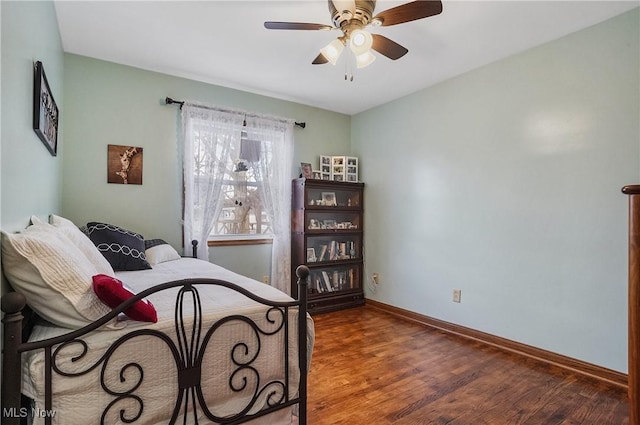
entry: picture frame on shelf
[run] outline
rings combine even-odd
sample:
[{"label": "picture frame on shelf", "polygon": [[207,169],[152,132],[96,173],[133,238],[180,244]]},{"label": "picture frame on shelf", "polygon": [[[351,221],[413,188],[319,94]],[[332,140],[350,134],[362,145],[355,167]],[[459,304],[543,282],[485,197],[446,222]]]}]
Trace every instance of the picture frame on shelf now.
[{"label": "picture frame on shelf", "polygon": [[318,170],[313,170],[312,173],[312,178],[316,180],[322,180],[322,173]]},{"label": "picture frame on shelf", "polygon": [[331,156],[331,179],[334,181],[346,181],[346,156]]},{"label": "picture frame on shelf", "polygon": [[336,196],[335,192],[322,192],[321,194],[324,207],[325,206],[337,206]]},{"label": "picture frame on shelf", "polygon": [[346,172],[345,174],[347,182],[351,182],[355,183],[359,181],[358,174],[358,163],[359,161],[357,157],[346,157]]},{"label": "picture frame on shelf", "polygon": [[307,163],[301,162],[301,173],[300,177],[309,178],[309,179],[313,178],[312,171],[312,167],[310,163]]},{"label": "picture frame on shelf", "polygon": [[320,155],[319,167],[321,175],[321,180],[332,180],[332,157],[325,155]]},{"label": "picture frame on shelf", "polygon": [[312,248],[307,248],[306,252],[306,256],[307,262],[308,263],[316,262],[317,260],[316,253],[315,255],[315,250],[312,246]]},{"label": "picture frame on shelf", "polygon": [[320,159],[319,163],[321,176],[321,180],[326,180],[344,182],[355,183],[359,183],[359,158],[351,156],[338,156],[320,155]]}]

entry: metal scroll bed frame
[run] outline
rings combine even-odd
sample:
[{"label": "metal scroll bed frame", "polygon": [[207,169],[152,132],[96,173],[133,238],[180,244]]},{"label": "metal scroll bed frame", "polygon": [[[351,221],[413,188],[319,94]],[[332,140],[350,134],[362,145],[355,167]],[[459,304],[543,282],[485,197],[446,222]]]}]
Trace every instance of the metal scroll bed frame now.
[{"label": "metal scroll bed frame", "polygon": [[[58,369],[56,361],[63,348],[72,344],[81,344],[83,357],[89,348],[82,338],[108,322],[135,302],[152,294],[174,288],[180,288],[176,297],[174,325],[178,341],[160,331],[149,329],[137,329],[126,334],[114,341],[104,355],[91,366],[91,370],[105,367],[114,351],[120,346],[136,336],[151,335],[164,341],[171,351],[177,371],[178,391],[169,423],[198,423],[199,414],[214,422],[227,425],[244,423],[284,408],[298,405],[298,420],[300,425],[306,424],[307,375],[307,311],[306,288],[309,271],[304,265],[296,270],[299,288],[299,300],[287,302],[275,302],[257,296],[243,288],[226,281],[215,279],[186,279],[159,284],[141,292],[92,324],[60,336],[40,341],[27,342],[31,312],[25,305],[25,297],[17,292],[10,292],[1,297],[1,308],[5,314],[3,320],[2,399],[2,424],[17,425],[24,421],[23,413],[27,411],[21,391],[21,354],[35,350],[43,350],[45,358],[45,412],[53,408],[52,381],[86,374],[87,370],[70,374]],[[249,324],[257,341],[277,335],[284,336],[283,358],[279,360],[284,371],[284,379],[265,382],[258,376],[252,398],[240,411],[226,417],[217,417],[207,406],[200,383],[202,374],[207,372],[201,368],[204,353],[213,334],[221,326],[234,320]],[[203,330],[202,307],[197,288],[205,285],[215,285],[229,288],[265,306],[265,319],[274,326],[264,330],[250,318],[236,314],[224,317]],[[117,411],[119,401],[128,400],[139,407],[132,412],[120,410],[120,419],[125,423],[136,423],[143,416],[144,396],[136,393],[144,377],[142,366],[133,361],[120,370],[121,375],[128,367],[139,371],[139,378],[125,391],[110,389],[102,373],[99,384],[113,399],[105,406],[101,416],[103,424],[107,415]],[[231,375],[245,373],[258,373],[252,365],[258,353],[250,360],[236,359],[236,352],[247,346],[240,340],[230,347],[230,354],[235,370]],[[289,342],[295,338],[298,352],[297,364],[289,364]],[[182,310],[185,305],[193,309],[193,325],[186,326]],[[292,373],[295,369],[300,371],[297,394],[292,388]],[[298,310],[297,327],[289,319],[291,310]],[[229,378],[228,386],[231,391],[247,391],[239,387]],[[266,404],[255,413],[257,398],[266,399]],[[45,416],[45,424],[50,425],[53,418]]]}]

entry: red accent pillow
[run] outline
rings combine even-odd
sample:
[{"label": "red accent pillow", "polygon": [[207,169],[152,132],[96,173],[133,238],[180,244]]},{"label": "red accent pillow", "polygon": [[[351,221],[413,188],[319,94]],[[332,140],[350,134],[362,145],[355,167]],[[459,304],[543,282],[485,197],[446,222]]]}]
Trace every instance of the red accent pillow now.
[{"label": "red accent pillow", "polygon": [[[99,299],[112,309],[118,306],[123,302],[136,295],[123,285],[122,281],[114,277],[102,274],[99,274],[92,277],[94,291]],[[152,303],[146,299],[141,299],[125,310],[124,313],[133,320],[157,323],[157,313]]]}]

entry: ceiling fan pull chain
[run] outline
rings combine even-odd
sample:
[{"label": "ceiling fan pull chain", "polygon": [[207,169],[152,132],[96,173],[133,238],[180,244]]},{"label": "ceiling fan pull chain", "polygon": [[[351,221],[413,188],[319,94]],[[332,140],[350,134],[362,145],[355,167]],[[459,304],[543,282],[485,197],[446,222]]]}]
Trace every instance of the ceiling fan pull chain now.
[{"label": "ceiling fan pull chain", "polygon": [[345,60],[345,73],[344,77],[345,81],[348,81],[353,82],[354,78],[352,64],[351,60],[347,60],[346,62]]},{"label": "ceiling fan pull chain", "polygon": [[351,82],[353,82],[354,78],[353,69],[355,68],[353,67],[355,60],[355,56],[351,55],[352,59],[353,60],[349,60],[350,81]]}]

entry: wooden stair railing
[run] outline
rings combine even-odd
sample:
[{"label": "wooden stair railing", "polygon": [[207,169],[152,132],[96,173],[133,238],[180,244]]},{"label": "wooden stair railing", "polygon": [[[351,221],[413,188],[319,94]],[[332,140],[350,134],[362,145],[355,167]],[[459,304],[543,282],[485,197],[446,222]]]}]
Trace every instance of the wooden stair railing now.
[{"label": "wooden stair railing", "polygon": [[628,386],[629,408],[629,425],[640,425],[640,185],[630,185],[622,187],[622,192],[629,196],[629,248],[628,271]]}]

